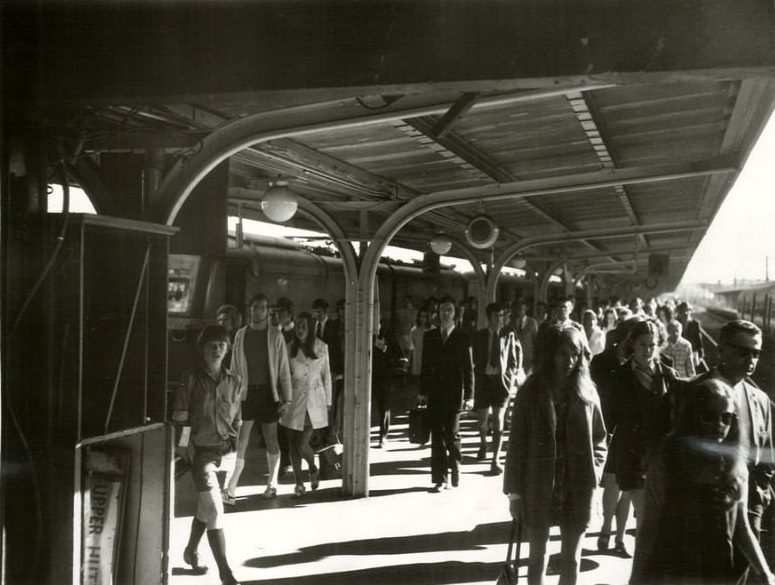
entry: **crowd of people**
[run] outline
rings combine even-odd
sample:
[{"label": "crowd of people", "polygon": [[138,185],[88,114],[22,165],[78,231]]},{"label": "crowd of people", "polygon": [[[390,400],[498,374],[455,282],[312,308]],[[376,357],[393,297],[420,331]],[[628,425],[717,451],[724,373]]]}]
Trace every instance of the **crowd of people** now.
[{"label": "crowd of people", "polygon": [[503,489],[509,498],[511,514],[524,524],[529,542],[528,584],[542,584],[546,571],[545,549],[550,526],[559,524],[561,536],[560,584],[576,583],[581,553],[580,540],[589,524],[596,486],[602,485],[603,521],[597,547],[607,551],[614,533],[614,553],[630,559],[623,537],[631,503],[636,517],[635,549],[630,584],[691,584],[775,583],[759,543],[762,517],[773,497],[772,401],[750,380],[762,350],[762,332],[753,323],[735,319],[720,329],[717,365],[706,364],[700,325],[690,318],[692,308],[685,303],[649,309],[634,302],[627,308],[613,307],[617,319],[606,323],[604,348],[594,356],[591,341],[596,310],[584,310],[584,326],[567,322],[566,307],[559,306],[548,324],[539,324],[533,370],[516,394]]},{"label": "crowd of people", "polygon": [[[773,497],[772,402],[750,379],[761,352],[762,332],[748,321],[731,321],[720,331],[718,364],[709,365],[705,359],[702,330],[686,302],[615,301],[575,310],[573,298],[557,298],[549,307],[539,302],[529,316],[526,300],[486,305],[481,327],[476,299],[429,298],[418,306],[407,295],[392,317],[379,322],[372,345],[372,395],[379,423],[377,449],[389,438],[391,399],[398,384],[416,383],[419,402],[426,405],[431,434],[431,493],[458,487],[461,479],[460,413],[475,411],[480,442],[476,460],[490,462],[490,475],[502,475],[511,515],[523,524],[529,547],[528,584],[542,584],[547,570],[546,546],[551,526],[560,525],[561,537],[560,584],[573,584],[578,577],[583,537],[592,518],[596,492],[601,486],[603,521],[597,548],[630,559],[623,535],[632,504],[637,526],[631,583],[635,584],[704,583],[740,583],[751,567],[761,583],[775,584],[758,541],[762,515]],[[293,301],[282,297],[273,303],[260,292],[250,299],[246,325],[236,307],[227,305],[217,310],[216,325],[206,327],[197,341],[202,363],[184,378],[176,397],[173,418],[178,425],[191,427],[189,445],[179,442],[179,449],[192,459],[192,474],[200,499],[183,559],[196,572],[205,572],[196,549],[206,530],[222,583],[237,583],[226,560],[222,521],[224,505],[234,505],[253,427],[265,445],[268,473],[263,498],[276,498],[279,473],[294,477],[297,498],[307,492],[301,460],[307,461],[309,488],[316,490],[322,477],[311,445],[314,432],[324,443],[342,435],[344,302],[336,303],[337,318],[330,318],[326,300],[317,299],[309,312],[294,313]],[[509,399],[514,397],[505,463],[502,449]],[[215,472],[228,472],[222,489]]]}]

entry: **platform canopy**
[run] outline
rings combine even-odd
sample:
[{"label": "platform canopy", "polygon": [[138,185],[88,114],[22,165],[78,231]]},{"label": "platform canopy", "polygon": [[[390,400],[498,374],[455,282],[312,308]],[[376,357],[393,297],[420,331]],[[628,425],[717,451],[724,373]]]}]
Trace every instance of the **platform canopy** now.
[{"label": "platform canopy", "polygon": [[[220,131],[225,145],[229,129],[248,119],[265,138],[230,155],[228,201],[233,212],[261,219],[260,202],[271,180],[285,178],[292,189],[334,216],[352,241],[369,240],[390,215],[425,194],[435,203],[399,229],[393,244],[425,251],[432,235],[440,229],[460,243],[473,216],[489,214],[501,231],[493,249],[473,252],[478,261],[518,262],[537,272],[560,263],[575,274],[595,274],[600,282],[645,295],[675,288],[773,108],[775,93],[775,10],[770,0],[592,0],[540,1],[392,0],[330,1],[293,0],[278,2],[10,2],[5,10],[3,31],[6,125],[33,130],[66,152],[74,171],[102,211],[110,214],[116,203],[97,188],[101,155],[110,152],[163,152],[169,165],[195,159]],[[149,219],[168,220],[176,205],[174,181],[148,198]],[[298,213],[288,225],[321,229],[308,214]]]}]

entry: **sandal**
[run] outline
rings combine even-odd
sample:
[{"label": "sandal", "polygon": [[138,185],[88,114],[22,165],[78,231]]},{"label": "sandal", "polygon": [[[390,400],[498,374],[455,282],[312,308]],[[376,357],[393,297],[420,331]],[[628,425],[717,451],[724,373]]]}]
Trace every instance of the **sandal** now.
[{"label": "sandal", "polygon": [[277,491],[276,487],[269,485],[266,489],[263,494],[263,498],[267,499],[271,499],[276,497],[277,495]]},{"label": "sandal", "polygon": [[229,494],[227,489],[223,489],[221,492],[222,502],[226,505],[232,506],[236,505],[236,497]]},{"label": "sandal", "polygon": [[305,494],[306,490],[304,485],[302,484],[297,484],[294,489],[295,497],[301,497]]}]

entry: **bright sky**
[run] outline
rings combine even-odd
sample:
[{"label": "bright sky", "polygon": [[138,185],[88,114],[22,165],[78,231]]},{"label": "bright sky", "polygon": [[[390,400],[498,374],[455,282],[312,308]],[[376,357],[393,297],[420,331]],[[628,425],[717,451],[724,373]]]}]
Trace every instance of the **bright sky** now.
[{"label": "bright sky", "polygon": [[765,256],[770,255],[770,278],[775,277],[775,113],[770,119],[748,159],[735,184],[727,196],[717,215],[689,264],[683,282],[732,283],[734,278],[743,279],[765,279]]},{"label": "bright sky", "polygon": [[[765,279],[765,256],[770,258],[770,277],[775,279],[775,113],[769,121],[748,159],[744,168],[727,197],[689,264],[682,282],[732,283],[734,279]],[[246,220],[246,232],[254,231],[266,236],[324,236],[320,233],[290,229],[283,226]],[[71,189],[71,212],[93,212],[91,205],[81,189]],[[385,256],[408,261],[423,258],[421,253],[388,246]],[[53,191],[49,198],[49,211],[61,211],[62,202],[61,187],[53,185]],[[466,260],[445,257],[442,263],[455,266],[460,271],[471,271],[470,265]],[[229,228],[233,233],[236,217],[229,218]]]}]

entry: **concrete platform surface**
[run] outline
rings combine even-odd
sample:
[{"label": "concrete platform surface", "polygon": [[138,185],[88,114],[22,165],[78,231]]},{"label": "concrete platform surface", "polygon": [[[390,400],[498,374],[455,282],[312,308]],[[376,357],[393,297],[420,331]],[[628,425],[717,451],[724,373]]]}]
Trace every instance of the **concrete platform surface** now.
[{"label": "concrete platform surface", "polygon": [[[510,523],[507,498],[502,494],[502,476],[489,476],[490,462],[476,462],[479,439],[473,415],[465,415],[462,424],[464,462],[459,488],[430,494],[430,446],[418,447],[407,442],[407,410],[414,396],[411,387],[396,393],[390,439],[382,449],[376,447],[376,427],[372,431],[370,498],[344,499],[338,480],[322,480],[319,490],[294,498],[292,480],[281,481],[277,498],[268,501],[260,497],[265,487],[266,461],[262,450],[251,449],[238,493],[238,505],[227,509],[225,532],[230,563],[238,580],[244,585],[383,585],[475,585],[494,584],[505,559]],[[211,569],[205,576],[192,576],[181,559],[195,508],[195,491],[189,473],[177,481],[175,511],[171,537],[172,585],[208,585],[220,582],[205,538],[200,545],[200,557]],[[631,560],[597,552],[598,518],[585,537],[580,584],[622,585],[628,582]],[[559,529],[552,529],[548,553],[559,554]],[[521,582],[526,582],[527,543],[522,545]],[[634,521],[631,517],[625,544],[632,553]],[[559,576],[549,575],[547,585],[556,585]]]}]

